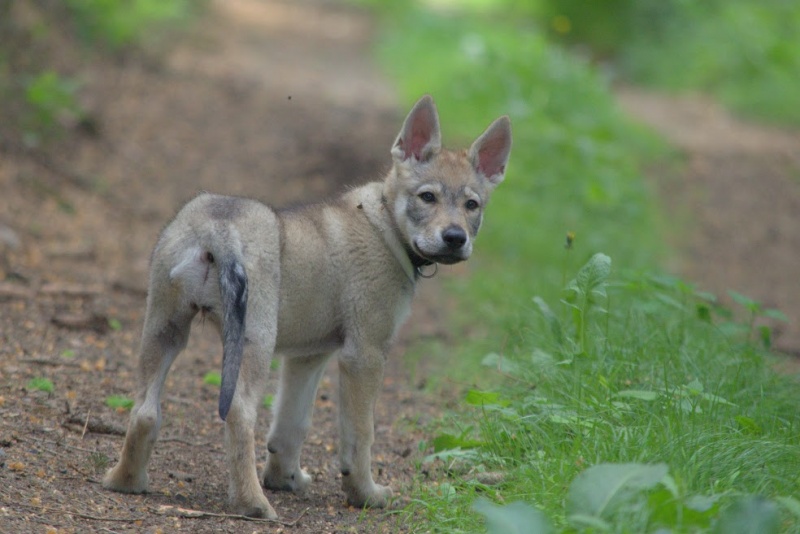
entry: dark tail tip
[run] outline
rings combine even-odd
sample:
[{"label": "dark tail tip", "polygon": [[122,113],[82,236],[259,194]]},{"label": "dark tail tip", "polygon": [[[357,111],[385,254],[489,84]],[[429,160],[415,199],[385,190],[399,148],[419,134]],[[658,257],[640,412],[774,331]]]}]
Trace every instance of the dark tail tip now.
[{"label": "dark tail tip", "polygon": [[221,390],[220,394],[218,412],[219,410],[219,415],[222,421],[226,421],[227,416],[230,409],[231,404],[234,391],[228,392]]},{"label": "dark tail tip", "polygon": [[222,261],[218,258],[219,268],[220,288],[223,312],[223,360],[219,406],[219,414],[222,420],[226,420],[236,388],[244,347],[246,314],[248,294],[246,273],[244,267],[237,259],[233,258]]}]

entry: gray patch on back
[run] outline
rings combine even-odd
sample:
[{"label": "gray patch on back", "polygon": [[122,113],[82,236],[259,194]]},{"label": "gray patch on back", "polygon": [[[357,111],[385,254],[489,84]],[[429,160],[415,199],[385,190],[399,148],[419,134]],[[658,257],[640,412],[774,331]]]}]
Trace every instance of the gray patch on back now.
[{"label": "gray patch on back", "polygon": [[244,210],[244,206],[247,200],[242,198],[223,196],[216,196],[209,201],[208,206],[209,214],[213,219],[222,220],[231,220],[240,216]]}]

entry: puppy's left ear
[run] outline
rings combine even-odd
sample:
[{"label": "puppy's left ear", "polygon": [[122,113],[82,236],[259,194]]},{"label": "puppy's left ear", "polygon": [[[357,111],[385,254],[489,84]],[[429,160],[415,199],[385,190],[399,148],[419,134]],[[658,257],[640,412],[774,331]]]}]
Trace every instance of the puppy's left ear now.
[{"label": "puppy's left ear", "polygon": [[478,139],[473,143],[468,152],[469,159],[477,173],[481,175],[489,181],[493,187],[503,181],[506,167],[510,153],[512,142],[511,124],[508,116],[502,116],[494,121]]}]

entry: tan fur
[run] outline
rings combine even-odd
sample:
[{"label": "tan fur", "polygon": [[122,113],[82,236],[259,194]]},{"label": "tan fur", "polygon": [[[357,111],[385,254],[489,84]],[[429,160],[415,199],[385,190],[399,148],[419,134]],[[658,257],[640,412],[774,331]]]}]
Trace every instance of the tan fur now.
[{"label": "tan fur", "polygon": [[[507,117],[497,119],[468,151],[452,152],[441,149],[437,114],[432,99],[424,97],[413,107],[392,150],[394,165],[385,180],[355,188],[330,203],[279,212],[252,200],[202,194],[187,204],[163,232],[153,254],[147,307],[139,363],[139,387],[119,463],[106,474],[103,486],[118,491],[136,493],[148,491],[146,467],[160,428],[160,399],[165,378],[174,359],[186,345],[192,319],[200,310],[222,331],[225,320],[218,272],[221,257],[232,257],[244,267],[248,282],[244,352],[226,424],[226,447],[230,472],[229,497],[234,511],[255,516],[276,517],[260,486],[301,492],[311,481],[300,465],[300,450],[310,425],[317,387],[328,359],[335,353],[340,367],[340,459],[344,491],[351,505],[386,506],[392,489],[374,483],[370,468],[370,450],[373,440],[373,411],[388,349],[397,330],[407,315],[416,280],[412,260],[451,263],[468,259],[484,207],[493,188],[502,180],[512,138]],[[261,477],[257,474],[253,434],[259,402],[263,395],[272,354],[282,356],[281,379],[268,440],[267,466]]]}]

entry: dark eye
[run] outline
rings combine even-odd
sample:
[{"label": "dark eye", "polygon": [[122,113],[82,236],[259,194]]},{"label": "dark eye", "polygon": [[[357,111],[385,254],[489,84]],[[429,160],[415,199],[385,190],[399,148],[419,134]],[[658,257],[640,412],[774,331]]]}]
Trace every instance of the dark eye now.
[{"label": "dark eye", "polygon": [[473,199],[469,199],[465,204],[466,209],[471,211],[477,209],[479,206],[478,202]]},{"label": "dark eye", "polygon": [[418,197],[422,200],[427,203],[433,203],[437,200],[435,196],[432,192],[426,191],[419,194]]}]

